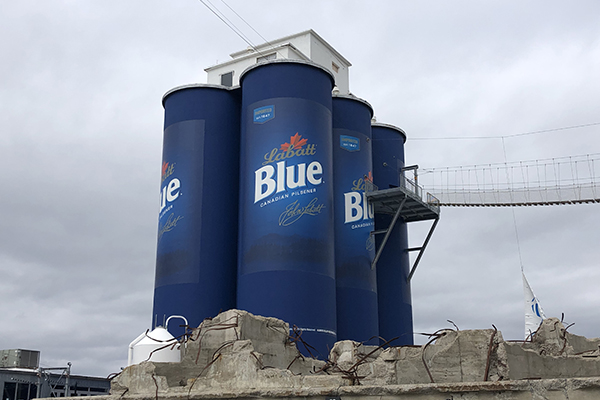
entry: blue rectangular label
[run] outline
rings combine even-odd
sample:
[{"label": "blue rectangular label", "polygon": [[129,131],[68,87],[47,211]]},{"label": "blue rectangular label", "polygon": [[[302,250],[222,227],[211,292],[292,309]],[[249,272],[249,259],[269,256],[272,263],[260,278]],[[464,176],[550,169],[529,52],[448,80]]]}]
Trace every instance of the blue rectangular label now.
[{"label": "blue rectangular label", "polygon": [[344,135],[340,135],[340,146],[341,148],[352,152],[361,150],[360,149],[360,141],[358,138],[351,136]]},{"label": "blue rectangular label", "polygon": [[274,118],[274,105],[270,105],[268,106],[264,106],[253,110],[253,119],[254,123],[264,123]]}]

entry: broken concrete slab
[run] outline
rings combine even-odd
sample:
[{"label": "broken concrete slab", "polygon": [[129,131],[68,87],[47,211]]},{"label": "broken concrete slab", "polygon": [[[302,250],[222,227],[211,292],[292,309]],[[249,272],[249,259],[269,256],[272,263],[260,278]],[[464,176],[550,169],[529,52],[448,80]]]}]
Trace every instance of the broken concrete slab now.
[{"label": "broken concrete slab", "polygon": [[491,368],[493,367],[492,375],[500,377],[507,376],[508,372],[504,362],[496,362],[491,364],[492,358],[497,361],[499,356],[498,349],[503,342],[501,333],[491,329],[475,330],[461,331],[447,330],[442,332],[434,345],[423,349],[423,358],[427,364],[434,382],[475,382],[488,380]]},{"label": "broken concrete slab", "polygon": [[531,342],[515,343],[509,342],[505,343],[509,368],[509,379],[542,379],[588,377],[600,376],[600,359],[597,352],[600,339],[589,339],[568,333],[560,320],[556,318],[545,319],[533,336]]},{"label": "broken concrete slab", "polygon": [[569,344],[573,349],[573,355],[590,356],[598,356],[600,351],[600,338],[591,339],[581,336],[576,335],[566,331],[566,338]]}]

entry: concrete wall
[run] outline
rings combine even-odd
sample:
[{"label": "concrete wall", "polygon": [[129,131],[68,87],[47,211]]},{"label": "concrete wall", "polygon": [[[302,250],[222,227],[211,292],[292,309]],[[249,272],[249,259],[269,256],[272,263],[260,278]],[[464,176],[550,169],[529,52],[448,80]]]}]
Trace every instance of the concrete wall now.
[{"label": "concrete wall", "polygon": [[600,340],[584,338],[569,334],[556,318],[546,319],[530,343],[504,342],[501,332],[494,329],[461,331],[448,329],[437,332],[427,345],[383,348],[346,341],[336,343],[326,362],[302,357],[295,346],[303,344],[301,339],[289,337],[289,324],[277,319],[261,317],[239,310],[230,310],[203,324],[192,333],[187,343],[187,351],[181,363],[159,363],[145,362],[130,366],[112,381],[112,396],[106,400],[154,398],[167,399],[258,398],[355,399],[507,399],[600,399],[600,360],[598,347]]},{"label": "concrete wall", "polygon": [[492,382],[451,384],[392,385],[383,387],[379,386],[344,386],[337,388],[315,388],[307,387],[294,390],[284,388],[239,390],[215,389],[202,391],[171,393],[154,392],[143,395],[131,395],[114,391],[112,396],[95,396],[95,400],[144,399],[178,400],[255,399],[259,398],[276,400],[283,399],[322,400],[447,400],[594,400],[600,399],[600,379],[587,379],[576,379]]}]

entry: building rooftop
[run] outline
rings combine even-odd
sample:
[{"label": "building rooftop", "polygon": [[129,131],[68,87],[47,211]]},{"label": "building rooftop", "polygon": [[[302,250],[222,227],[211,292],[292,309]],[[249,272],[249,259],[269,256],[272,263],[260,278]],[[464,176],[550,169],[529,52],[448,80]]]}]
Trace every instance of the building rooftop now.
[{"label": "building rooftop", "polygon": [[206,68],[207,76],[207,83],[228,86],[239,86],[239,78],[245,69],[258,63],[281,59],[291,59],[311,61],[329,70],[334,76],[336,85],[341,95],[349,94],[349,68],[352,64],[319,35],[314,30],[310,29],[305,31],[263,43],[253,47],[251,46],[243,50],[237,51],[230,54],[231,60]]}]

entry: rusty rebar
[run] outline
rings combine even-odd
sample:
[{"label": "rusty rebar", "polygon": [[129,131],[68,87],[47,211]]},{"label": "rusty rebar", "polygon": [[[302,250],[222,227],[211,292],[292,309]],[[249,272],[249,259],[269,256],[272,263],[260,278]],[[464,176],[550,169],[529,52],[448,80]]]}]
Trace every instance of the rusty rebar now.
[{"label": "rusty rebar", "polygon": [[122,399],[124,396],[129,390],[129,388],[126,388],[123,392],[119,397],[119,399]]},{"label": "rusty rebar", "polygon": [[457,325],[451,320],[447,320],[447,322],[451,323],[456,329],[456,331],[459,331],[459,329]]},{"label": "rusty rebar", "polygon": [[265,369],[265,367],[262,362],[258,357],[254,351],[250,352],[250,353],[256,360],[258,364],[260,369]]},{"label": "rusty rebar", "polygon": [[121,372],[111,373],[106,377],[107,380],[111,380],[115,378],[121,374],[122,372],[123,371],[119,371]]},{"label": "rusty rebar", "polygon": [[494,331],[491,335],[488,349],[486,365],[484,378],[484,382],[488,380],[489,371],[490,367],[490,360],[492,352],[494,345],[494,339],[497,332],[497,328],[492,324],[493,329],[494,327]]},{"label": "rusty rebar", "polygon": [[298,354],[289,364],[286,369],[289,370],[295,361],[300,358],[304,359],[304,357],[300,354]]},{"label": "rusty rebar", "polygon": [[[176,341],[172,343],[168,343],[163,346],[162,346],[151,351],[148,356],[144,361],[149,361],[154,353],[168,348],[169,348],[170,346],[172,351],[176,345],[180,343]],[[162,342],[167,342],[165,341],[159,341]],[[174,340],[176,339],[172,339],[170,340]]]},{"label": "rusty rebar", "polygon": [[367,354],[365,355],[350,368],[350,370],[357,368],[370,356],[390,343],[398,339],[400,337],[396,337],[392,339],[383,343]]},{"label": "rusty rebar", "polygon": [[[394,341],[400,337],[396,337],[392,339],[384,342],[368,353],[363,355],[360,359],[347,370],[342,370],[336,362],[335,365],[338,369],[338,370],[344,374],[343,379],[349,379],[352,386],[356,384],[360,385],[360,380],[367,376],[358,376],[358,369],[371,355],[380,350],[385,346]],[[384,340],[383,338],[380,339]]]},{"label": "rusty rebar", "polygon": [[219,355],[207,364],[201,371],[193,380],[188,391],[188,399],[189,399],[191,395],[191,391],[193,387],[204,371],[208,368],[214,363],[221,357],[221,354],[219,354]]},{"label": "rusty rebar", "polygon": [[314,347],[305,342],[302,338],[302,333],[303,333],[301,329],[295,325],[294,324],[292,328],[293,334],[296,336],[289,336],[289,340],[293,343],[298,343],[298,341],[301,343],[312,358],[316,359],[318,357],[315,357],[311,351],[311,349],[317,351]]},{"label": "rusty rebar", "polygon": [[425,351],[428,346],[434,341],[445,335],[446,334],[442,332],[453,331],[455,330],[449,329],[441,329],[431,334],[422,333],[422,335],[426,335],[432,338],[423,346],[421,356],[423,364],[430,379],[431,383],[435,383],[433,377],[425,360]]},{"label": "rusty rebar", "polygon": [[[199,359],[202,348],[202,338],[209,332],[215,330],[224,330],[238,327],[239,320],[239,316],[237,313],[236,315],[220,323],[210,326],[203,330],[202,324],[198,330],[197,340],[199,340],[198,347],[198,351],[195,362],[197,364]],[[235,323],[228,324],[227,322],[235,318]],[[238,335],[236,330],[236,339],[239,339]]]},{"label": "rusty rebar", "polygon": [[559,354],[562,355],[566,347],[567,343],[566,332],[567,334],[567,329],[574,325],[576,323],[572,323],[568,325],[565,327],[563,332],[562,333],[563,345],[561,350]]},{"label": "rusty rebar", "polygon": [[422,354],[421,356],[423,364],[430,379],[431,383],[435,383],[433,377],[425,360],[425,351],[426,349],[429,345],[430,344],[438,338],[439,337],[435,337],[431,339],[427,342],[427,343],[422,349]]},{"label": "rusty rebar", "polygon": [[155,386],[155,400],[158,400],[158,390],[159,392],[158,382],[156,380],[154,373],[151,376],[154,382]]}]

